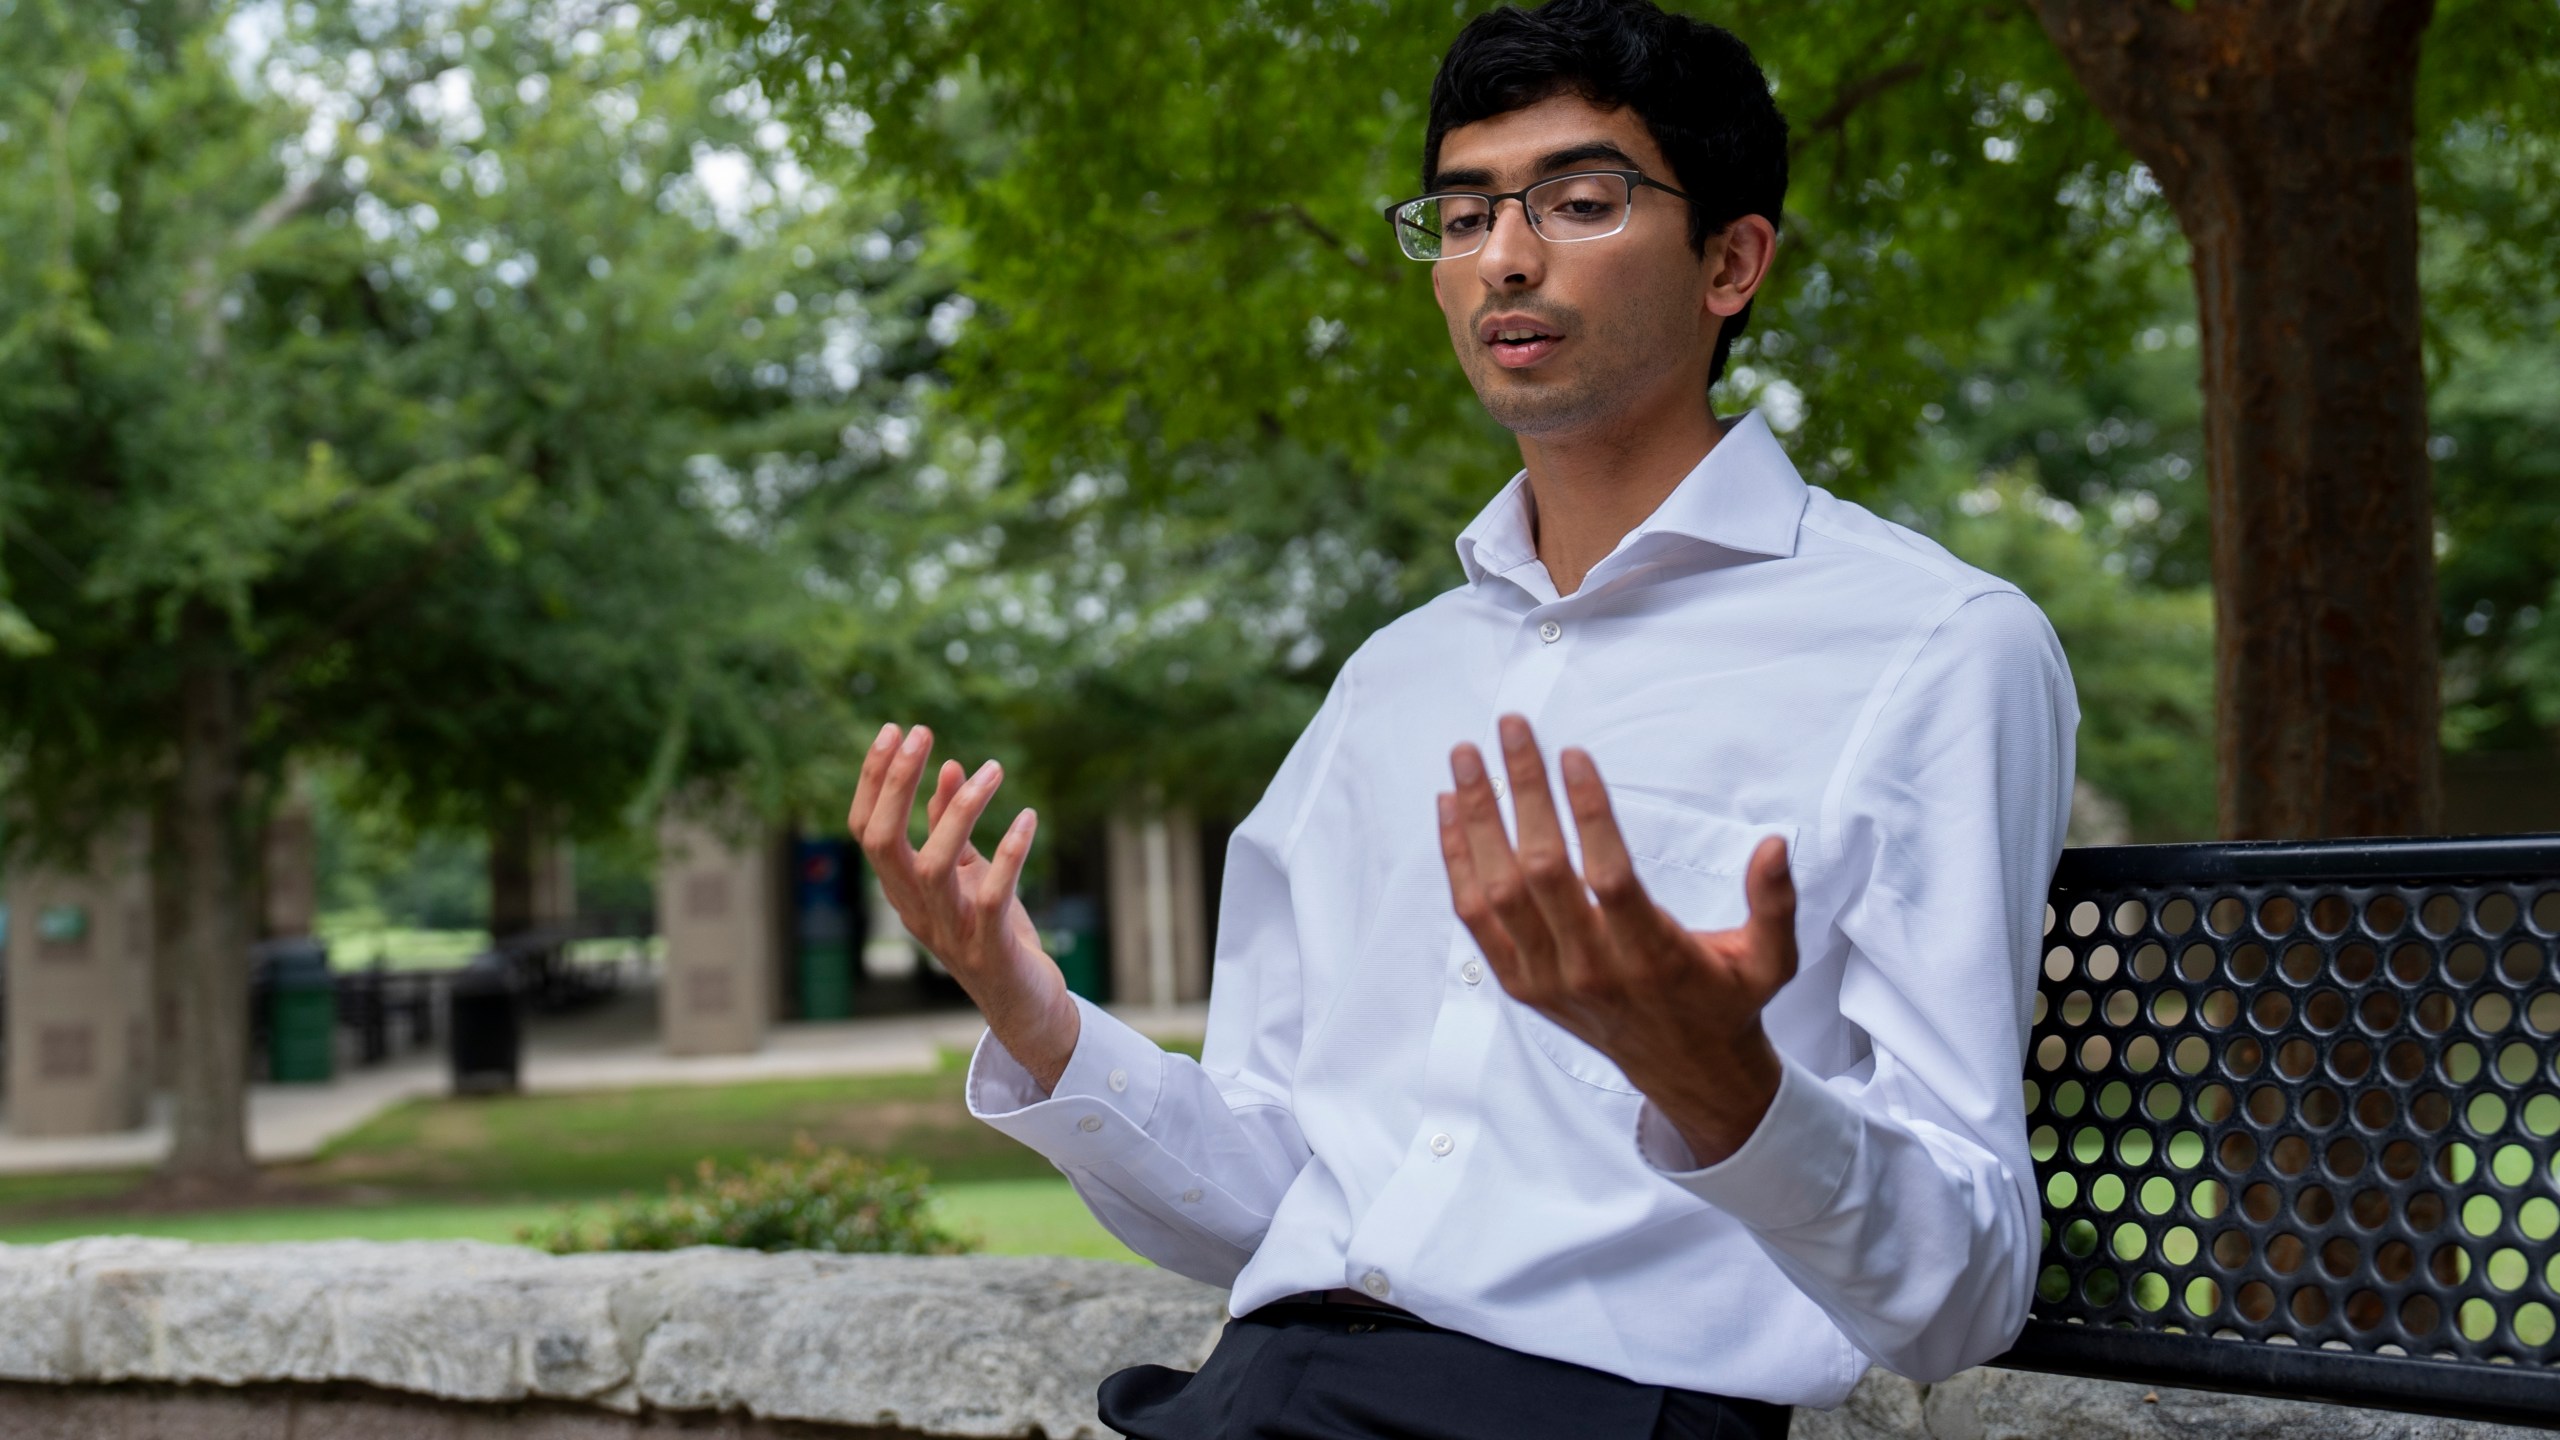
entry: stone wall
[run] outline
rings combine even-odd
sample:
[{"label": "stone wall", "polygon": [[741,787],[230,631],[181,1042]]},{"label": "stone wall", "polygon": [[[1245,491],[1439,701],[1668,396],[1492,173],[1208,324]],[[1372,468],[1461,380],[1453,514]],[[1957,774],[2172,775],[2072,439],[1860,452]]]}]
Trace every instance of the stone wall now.
[{"label": "stone wall", "polygon": [[[1072,1259],[782,1255],[703,1249],[666,1255],[555,1256],[468,1241],[200,1247],[173,1241],[106,1238],[0,1249],[0,1435],[91,1440],[292,1436],[299,1440],[602,1440],[679,1435],[737,1440],[912,1440],[950,1436],[1101,1437],[1091,1398],[1101,1376],[1134,1363],[1197,1366],[1224,1323],[1221,1294],[1153,1268]],[[2389,1414],[1978,1369],[1927,1388],[1875,1371],[1840,1410],[1797,1414],[1795,1440],[2166,1440],[2173,1436],[2505,1440],[2528,1432]]]}]

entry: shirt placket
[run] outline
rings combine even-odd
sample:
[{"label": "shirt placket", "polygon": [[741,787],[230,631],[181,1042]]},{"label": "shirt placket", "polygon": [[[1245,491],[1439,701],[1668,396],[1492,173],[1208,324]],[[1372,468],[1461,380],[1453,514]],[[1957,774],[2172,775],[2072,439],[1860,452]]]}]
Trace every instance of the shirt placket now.
[{"label": "shirt placket", "polygon": [[[1442,995],[1424,1058],[1421,1115],[1403,1159],[1355,1230],[1347,1250],[1344,1282],[1382,1300],[1398,1301],[1429,1293],[1430,1283],[1415,1267],[1426,1240],[1451,1217],[1470,1158],[1499,1119],[1483,1113],[1484,1069],[1500,1026],[1506,993],[1468,930],[1452,916],[1442,963]],[[1503,766],[1497,719],[1518,712],[1537,725],[1565,670],[1574,639],[1569,601],[1534,606],[1520,617],[1477,738],[1507,823],[1513,820],[1513,796]]]}]

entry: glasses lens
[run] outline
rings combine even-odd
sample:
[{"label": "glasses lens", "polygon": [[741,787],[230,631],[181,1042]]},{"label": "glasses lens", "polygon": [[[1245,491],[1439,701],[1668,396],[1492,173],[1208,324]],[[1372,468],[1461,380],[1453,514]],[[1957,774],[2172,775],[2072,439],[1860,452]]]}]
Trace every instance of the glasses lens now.
[{"label": "glasses lens", "polygon": [[1397,207],[1395,228],[1402,248],[1409,257],[1421,260],[1435,260],[1470,253],[1481,245],[1486,227],[1486,204],[1480,196],[1447,196],[1418,199]]},{"label": "glasses lens", "polygon": [[1531,188],[1524,197],[1535,225],[1542,237],[1558,242],[1594,239],[1614,234],[1624,227],[1629,209],[1630,186],[1622,176],[1604,174],[1567,175]]}]

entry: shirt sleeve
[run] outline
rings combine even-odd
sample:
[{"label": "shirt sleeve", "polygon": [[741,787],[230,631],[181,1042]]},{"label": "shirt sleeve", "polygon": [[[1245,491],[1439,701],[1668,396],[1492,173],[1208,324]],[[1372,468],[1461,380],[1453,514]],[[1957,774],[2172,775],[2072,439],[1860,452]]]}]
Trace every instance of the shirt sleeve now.
[{"label": "shirt sleeve", "polygon": [[1786,1056],[1769,1111],[1739,1149],[1704,1169],[1650,1101],[1640,1108],[1636,1141],[1647,1161],[1677,1184],[1742,1221],[1775,1264],[1875,1361],[1927,1384],[2005,1351],[2024,1327],[2041,1239],[2021,1088],[2045,898],[2067,825],[2078,709],[2062,651],[2038,609],[2014,590],[1962,600],[1941,616],[1885,697],[1825,828],[1838,836],[1834,873],[1844,895],[1833,920],[1846,944],[1840,1009],[1872,1042],[1873,1069],[1826,1079]]},{"label": "shirt sleeve", "polygon": [[1305,1009],[1288,863],[1348,720],[1353,683],[1348,665],[1261,799],[1231,839],[1224,874],[1202,1059],[1169,1053],[1104,1010],[1079,998],[1082,1026],[1077,1046],[1053,1093],[1043,1096],[1027,1071],[989,1034],[982,1038],[970,1066],[966,1095],[972,1114],[1045,1156],[1064,1173],[1099,1221],[1134,1251],[1181,1275],[1228,1286],[1252,1256],[1310,1152],[1289,1106]]}]

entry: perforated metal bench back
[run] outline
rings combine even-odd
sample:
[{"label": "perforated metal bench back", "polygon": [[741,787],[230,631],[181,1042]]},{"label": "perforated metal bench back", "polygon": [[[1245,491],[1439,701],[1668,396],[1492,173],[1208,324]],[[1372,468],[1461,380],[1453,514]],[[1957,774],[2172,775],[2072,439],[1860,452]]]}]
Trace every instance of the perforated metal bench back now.
[{"label": "perforated metal bench back", "polygon": [[2046,1229],[2033,1319],[2001,1365],[2560,1426],[2560,914],[2560,835],[2455,840],[2115,847],[2067,851],[2054,878],[2024,1092]]}]

